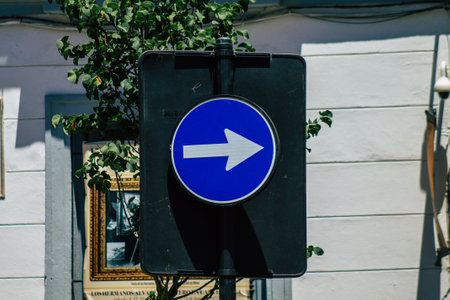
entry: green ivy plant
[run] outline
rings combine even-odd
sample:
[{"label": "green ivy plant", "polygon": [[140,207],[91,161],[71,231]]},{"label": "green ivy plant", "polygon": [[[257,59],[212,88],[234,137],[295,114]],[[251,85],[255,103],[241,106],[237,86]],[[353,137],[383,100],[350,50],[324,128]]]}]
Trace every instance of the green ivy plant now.
[{"label": "green ivy plant", "polygon": [[[327,110],[319,112],[319,117],[314,119],[315,120],[308,119],[305,126],[305,132],[306,138],[307,140],[313,137],[317,136],[322,127],[320,123],[327,124],[330,128],[332,124],[332,119],[333,115],[331,111]],[[311,148],[305,148],[310,152],[311,152]]]},{"label": "green ivy plant", "polygon": [[309,258],[314,254],[318,256],[322,256],[324,254],[324,250],[322,248],[311,245],[309,245],[306,250],[307,258]]},{"label": "green ivy plant", "polygon": [[[131,0],[48,0],[57,3],[73,25],[89,39],[82,44],[72,44],[68,36],[61,37],[56,43],[59,52],[66,60],[70,60],[75,67],[68,72],[66,79],[75,84],[81,82],[88,98],[96,103],[93,114],[67,115],[53,115],[51,124],[55,128],[61,125],[66,135],[95,132],[102,138],[109,141],[97,151],[93,151],[88,159],[76,173],[88,180],[88,186],[105,193],[109,190],[112,180],[117,180],[119,187],[122,174],[127,173],[139,177],[139,150],[137,143],[139,136],[138,57],[147,50],[214,50],[216,38],[223,37],[230,37],[237,51],[255,51],[248,41],[249,36],[246,30],[235,29],[234,21],[237,16],[247,11],[250,0],[241,0],[231,3],[218,4],[213,0],[151,0],[147,1]],[[185,282],[185,278],[171,278],[171,284],[159,276],[155,280],[158,293],[148,296],[152,299],[175,299],[179,287]],[[318,134],[321,122],[331,126],[331,111],[320,112],[320,118],[306,122],[306,139]],[[131,212],[129,221],[137,238],[139,221],[131,217],[139,215]],[[130,208],[128,203],[122,203],[132,211],[136,211],[136,207]],[[105,169],[111,169],[114,179]]]},{"label": "green ivy plant", "polygon": [[75,84],[81,81],[89,99],[98,101],[93,114],[86,114],[65,116],[55,115],[52,119],[53,128],[61,124],[66,134],[89,132],[96,131],[101,137],[115,141],[90,158],[83,167],[83,174],[89,178],[89,186],[95,186],[101,191],[107,191],[110,185],[111,177],[100,167],[109,167],[115,172],[129,172],[138,176],[139,172],[138,161],[128,148],[133,147],[138,140],[139,129],[138,98],[138,57],[147,50],[210,50],[214,49],[216,39],[223,36],[231,38],[238,51],[255,51],[247,41],[249,32],[237,29],[232,25],[236,15],[245,12],[248,8],[249,0],[242,0],[232,3],[219,4],[210,0],[160,0],[144,1],[122,0],[106,0],[100,5],[94,0],[54,0],[80,32],[85,32],[90,41],[74,46],[67,35],[57,41],[57,49],[66,60],[71,60],[76,67],[68,72],[67,80]]}]

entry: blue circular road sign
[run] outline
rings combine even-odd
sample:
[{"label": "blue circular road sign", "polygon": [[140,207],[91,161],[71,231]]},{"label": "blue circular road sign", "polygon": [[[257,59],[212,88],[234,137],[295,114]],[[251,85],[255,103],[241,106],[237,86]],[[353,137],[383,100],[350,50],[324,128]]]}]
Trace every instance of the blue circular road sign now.
[{"label": "blue circular road sign", "polygon": [[222,205],[233,204],[249,198],[261,189],[270,177],[274,169],[278,150],[278,146],[276,130],[268,117],[261,109],[245,100],[235,97],[225,96],[206,100],[188,111],[178,125],[173,135],[171,150],[171,158],[173,169],[181,184],[195,197],[209,203]]}]

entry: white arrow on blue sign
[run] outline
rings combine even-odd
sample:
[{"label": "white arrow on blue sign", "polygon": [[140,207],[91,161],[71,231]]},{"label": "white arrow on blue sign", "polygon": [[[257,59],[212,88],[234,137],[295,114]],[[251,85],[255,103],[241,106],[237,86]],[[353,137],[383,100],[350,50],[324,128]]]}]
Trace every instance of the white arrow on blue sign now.
[{"label": "white arrow on blue sign", "polygon": [[249,198],[262,188],[269,178],[274,169],[277,155],[277,135],[274,127],[264,112],[253,104],[235,97],[220,97],[207,100],[194,107],[183,118],[178,125],[173,136],[171,148],[171,154],[172,166],[179,181],[191,194],[200,199],[213,204],[232,204]]}]

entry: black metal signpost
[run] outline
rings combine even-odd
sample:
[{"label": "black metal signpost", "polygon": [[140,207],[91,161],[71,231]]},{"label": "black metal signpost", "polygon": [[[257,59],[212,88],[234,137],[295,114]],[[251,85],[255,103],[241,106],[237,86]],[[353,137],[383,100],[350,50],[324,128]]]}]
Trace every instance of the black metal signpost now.
[{"label": "black metal signpost", "polygon": [[[233,260],[234,246],[234,206],[221,208],[221,222],[220,227],[221,245],[220,249],[221,253],[219,269],[220,296],[220,300],[231,300],[235,299],[236,287],[235,283],[236,279],[236,273]],[[234,54],[231,40],[226,38],[219,38],[216,42],[215,58],[214,91],[214,95],[227,94],[233,94],[234,62]]]},{"label": "black metal signpost", "polygon": [[305,155],[305,62],[298,55],[280,55],[261,53],[234,53],[230,39],[219,38],[214,52],[172,51],[151,51],[144,53],[140,60],[141,225],[141,267],[147,274],[174,276],[218,276],[220,281],[220,300],[236,299],[236,277],[251,277],[264,278],[301,276],[306,270],[306,224]]}]

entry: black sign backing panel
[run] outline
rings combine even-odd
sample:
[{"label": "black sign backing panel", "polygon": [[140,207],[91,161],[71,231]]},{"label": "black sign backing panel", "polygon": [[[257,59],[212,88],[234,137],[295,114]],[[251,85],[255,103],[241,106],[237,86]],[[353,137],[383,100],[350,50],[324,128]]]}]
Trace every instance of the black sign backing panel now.
[{"label": "black sign backing panel", "polygon": [[187,194],[178,183],[170,167],[170,144],[173,133],[180,119],[189,107],[211,94],[212,86],[209,68],[176,68],[174,54],[169,52],[162,54],[150,54],[141,61],[142,65],[141,73],[145,82],[141,82],[141,92],[143,96],[140,115],[141,121],[140,133],[141,137],[141,215],[141,240],[142,266],[145,271],[166,274],[177,274],[184,271],[193,271],[198,270],[199,274],[211,274],[218,263],[213,254],[216,250],[217,239],[215,236],[218,213],[217,209],[200,203]]},{"label": "black sign backing panel", "polygon": [[[214,55],[209,52],[146,52],[140,60],[141,118],[141,266],[147,273],[173,275],[216,275],[219,267],[220,213],[221,208],[203,203],[189,195],[176,180],[170,165],[170,145],[173,133],[179,121],[188,110],[213,95],[213,71]],[[234,94],[244,97],[255,103],[267,113],[277,129],[280,145],[278,161],[274,174],[264,189],[246,202],[235,207],[235,251],[233,259],[239,277],[266,277],[299,276],[306,270],[306,249],[305,134],[305,63],[298,55],[237,54],[234,83]]]}]

